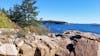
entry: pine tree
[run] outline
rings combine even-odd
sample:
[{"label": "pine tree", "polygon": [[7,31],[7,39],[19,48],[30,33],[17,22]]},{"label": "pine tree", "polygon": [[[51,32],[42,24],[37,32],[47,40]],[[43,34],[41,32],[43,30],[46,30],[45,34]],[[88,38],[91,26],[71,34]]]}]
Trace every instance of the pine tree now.
[{"label": "pine tree", "polygon": [[36,20],[37,22],[36,17],[38,14],[37,10],[36,12],[37,8],[36,5],[35,7],[36,1],[34,0],[23,0],[21,5],[15,5],[14,8],[9,10],[9,16],[13,22],[14,22],[19,25],[19,26],[24,27],[32,25],[36,25],[37,24]]}]

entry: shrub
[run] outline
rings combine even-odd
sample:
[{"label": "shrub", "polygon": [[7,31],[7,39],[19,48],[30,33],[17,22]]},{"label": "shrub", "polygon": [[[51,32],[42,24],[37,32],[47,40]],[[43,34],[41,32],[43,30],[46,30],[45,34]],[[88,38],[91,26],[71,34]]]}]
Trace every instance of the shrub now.
[{"label": "shrub", "polygon": [[20,30],[18,33],[17,31],[17,36],[18,38],[22,37],[26,37],[24,36],[29,32],[27,30],[24,29]]},{"label": "shrub", "polygon": [[5,15],[7,14],[1,13],[0,14],[0,28],[13,28],[13,24],[10,19]]},{"label": "shrub", "polygon": [[40,34],[41,35],[42,34],[46,34],[50,31],[46,28],[41,26],[28,26],[30,27],[25,27],[25,29],[33,33]]}]

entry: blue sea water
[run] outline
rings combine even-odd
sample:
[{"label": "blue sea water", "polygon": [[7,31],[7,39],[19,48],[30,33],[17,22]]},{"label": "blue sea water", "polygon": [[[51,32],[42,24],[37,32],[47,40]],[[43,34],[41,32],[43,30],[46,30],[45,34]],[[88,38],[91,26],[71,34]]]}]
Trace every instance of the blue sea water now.
[{"label": "blue sea water", "polygon": [[53,33],[57,33],[55,34],[62,33],[65,31],[70,30],[76,30],[84,32],[89,32],[93,33],[100,34],[100,25],[98,24],[58,24],[48,23],[44,23],[46,24],[42,24],[42,26],[46,27]]}]

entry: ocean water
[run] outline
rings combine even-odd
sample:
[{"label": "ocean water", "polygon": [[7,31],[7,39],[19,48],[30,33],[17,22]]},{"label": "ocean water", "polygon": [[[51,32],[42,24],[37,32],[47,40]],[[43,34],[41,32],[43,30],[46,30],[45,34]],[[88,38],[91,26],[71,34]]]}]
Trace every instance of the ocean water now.
[{"label": "ocean water", "polygon": [[42,26],[46,27],[53,33],[60,34],[58,33],[63,33],[64,31],[71,30],[76,30],[84,32],[89,32],[93,33],[100,34],[100,25],[98,24],[58,24],[48,23],[44,23],[46,24],[42,24]]}]

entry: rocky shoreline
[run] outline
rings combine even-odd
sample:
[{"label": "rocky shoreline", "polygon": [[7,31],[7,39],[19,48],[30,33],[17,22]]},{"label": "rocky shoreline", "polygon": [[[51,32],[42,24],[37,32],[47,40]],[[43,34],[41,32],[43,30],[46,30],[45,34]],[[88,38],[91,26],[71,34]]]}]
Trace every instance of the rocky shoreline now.
[{"label": "rocky shoreline", "polygon": [[49,36],[43,35],[38,35],[34,33],[28,33],[24,35],[26,36],[21,36],[19,33],[20,30],[16,29],[0,29],[0,56],[100,56],[100,35],[89,33],[77,31],[66,31],[62,34],[58,34],[58,35],[51,33],[47,35]]}]

